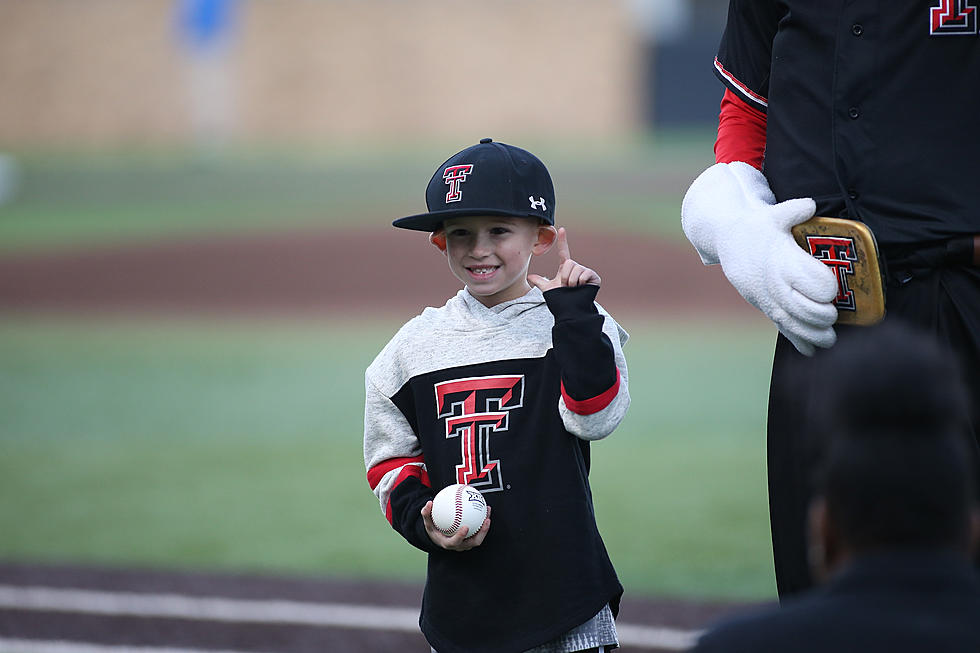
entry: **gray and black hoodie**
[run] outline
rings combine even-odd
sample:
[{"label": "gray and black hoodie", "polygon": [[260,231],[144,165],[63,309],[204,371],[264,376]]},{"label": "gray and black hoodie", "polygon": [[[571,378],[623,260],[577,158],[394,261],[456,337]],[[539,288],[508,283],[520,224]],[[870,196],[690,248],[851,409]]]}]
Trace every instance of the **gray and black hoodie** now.
[{"label": "gray and black hoodie", "polygon": [[[622,349],[629,335],[595,301],[597,285],[541,291],[535,287],[521,298],[487,308],[464,288],[441,308],[428,308],[403,326],[366,370],[364,454],[368,480],[388,521],[407,541],[430,555],[420,625],[430,644],[441,653],[523,651],[553,639],[595,616],[607,603],[616,613],[622,589],[596,526],[589,482],[590,442],[608,436],[622,420],[630,402],[626,361]],[[490,531],[482,545],[466,552],[448,552],[434,545],[427,536],[419,510],[439,489],[454,483],[467,483],[481,490],[492,510]]]}]

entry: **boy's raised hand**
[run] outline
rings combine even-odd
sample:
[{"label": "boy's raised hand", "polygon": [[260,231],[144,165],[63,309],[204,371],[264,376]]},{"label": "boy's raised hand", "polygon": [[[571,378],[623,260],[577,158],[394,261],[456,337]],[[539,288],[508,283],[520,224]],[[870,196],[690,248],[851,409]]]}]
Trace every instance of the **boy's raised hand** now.
[{"label": "boy's raised hand", "polygon": [[557,231],[557,238],[556,242],[559,259],[559,266],[555,277],[551,279],[535,274],[528,274],[528,281],[534,286],[544,291],[559,287],[572,287],[589,284],[597,286],[601,284],[601,278],[595,271],[582,265],[571,259],[565,227],[560,227]]},{"label": "boy's raised hand", "polygon": [[459,551],[465,551],[476,547],[483,543],[490,525],[490,515],[491,507],[487,505],[487,516],[477,533],[471,537],[467,537],[469,529],[465,525],[452,536],[447,536],[436,527],[431,517],[433,502],[429,500],[421,510],[426,531],[433,543],[446,550]]}]

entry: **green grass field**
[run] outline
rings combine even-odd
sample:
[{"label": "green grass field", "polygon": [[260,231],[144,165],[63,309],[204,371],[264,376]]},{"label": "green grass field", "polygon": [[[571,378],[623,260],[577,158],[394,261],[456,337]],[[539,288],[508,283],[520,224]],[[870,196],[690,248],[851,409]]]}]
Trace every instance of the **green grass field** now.
[{"label": "green grass field", "polygon": [[[9,320],[0,326],[0,558],[83,561],[116,564],[313,572],[324,575],[421,578],[423,557],[389,529],[366,483],[361,453],[364,369],[396,325],[368,328],[326,324],[234,323],[113,324]],[[754,598],[771,596],[762,435],[770,335],[743,328],[733,340],[717,341],[711,327],[651,323],[633,326],[628,348],[634,404],[626,421],[612,437],[595,445],[593,480],[600,525],[621,575],[631,591],[671,595]]]},{"label": "green grass field", "polygon": [[[214,569],[279,571],[353,577],[421,579],[424,559],[388,527],[367,484],[361,453],[364,368],[399,325],[333,322],[57,319],[6,315],[0,320],[0,559]],[[774,595],[766,506],[763,429],[773,331],[764,324],[729,325],[717,320],[698,324],[668,321],[627,323],[633,407],[619,431],[594,447],[593,485],[599,522],[617,569],[630,592],[693,597],[766,598]],[[205,161],[179,153],[20,153],[25,181],[17,201],[0,208],[0,251],[24,251],[247,230],[373,224],[421,207],[424,182],[453,145],[434,151],[249,152]],[[677,216],[682,190],[711,157],[709,134],[667,134],[653,141],[613,150],[565,146],[547,158],[559,190],[562,222],[601,218],[608,227],[681,238]]]}]

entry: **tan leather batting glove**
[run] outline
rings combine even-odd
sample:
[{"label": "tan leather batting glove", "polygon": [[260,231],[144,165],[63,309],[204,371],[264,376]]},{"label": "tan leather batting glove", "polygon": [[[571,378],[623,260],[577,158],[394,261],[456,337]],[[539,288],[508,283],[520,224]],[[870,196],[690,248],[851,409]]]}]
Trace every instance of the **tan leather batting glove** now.
[{"label": "tan leather batting glove", "polygon": [[833,272],[801,249],[791,234],[792,227],[813,217],[816,203],[810,198],[793,199],[777,203],[765,177],[759,170],[743,162],[717,163],[708,168],[692,183],[683,200],[681,212],[683,230],[706,265],[719,263],[730,282],[747,301],[765,314],[802,354],[812,356],[816,347],[830,347],[837,341],[833,325],[837,318],[837,309],[832,303],[837,294],[837,283]]}]

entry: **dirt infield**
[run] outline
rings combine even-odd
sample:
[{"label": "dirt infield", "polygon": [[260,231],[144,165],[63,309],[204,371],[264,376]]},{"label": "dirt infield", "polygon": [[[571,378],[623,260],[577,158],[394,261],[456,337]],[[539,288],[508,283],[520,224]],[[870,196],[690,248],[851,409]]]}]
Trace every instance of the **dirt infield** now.
[{"label": "dirt infield", "polygon": [[[407,316],[427,305],[440,305],[459,288],[440,254],[428,245],[425,234],[385,229],[373,231],[310,231],[147,243],[120,247],[92,247],[26,254],[0,253],[0,310],[72,312],[134,311],[224,314],[280,314],[344,316]],[[706,268],[690,246],[631,234],[575,233],[569,237],[573,257],[598,271],[604,280],[599,300],[614,314],[641,313],[669,317],[680,313],[756,317],[754,310],[730,287],[718,268]],[[532,271],[552,275],[558,259],[551,253],[534,263]]]},{"label": "dirt infield", "polygon": [[[49,653],[145,653],[236,652],[319,653],[335,651],[346,653],[426,653],[430,650],[416,627],[421,588],[408,584],[257,575],[0,563],[0,651]],[[684,641],[710,621],[743,609],[744,605],[635,598],[627,593],[617,622],[624,651],[680,651]]]},{"label": "dirt infield", "polygon": [[[427,305],[440,305],[459,288],[442,257],[427,244],[425,235],[384,229],[375,231],[309,231],[133,244],[125,247],[85,247],[42,252],[0,254],[0,312],[35,314],[132,314],[276,315],[355,318],[374,317],[406,318]],[[166,649],[168,653],[189,653],[199,651],[293,653],[340,651],[345,653],[428,652],[415,624],[421,591],[418,586],[349,580],[281,578],[222,574],[0,563],[0,653],[146,653]],[[575,233],[569,237],[573,256],[603,275],[600,301],[615,314],[757,318],[755,313],[729,286],[718,269],[706,269],[689,246],[628,234]],[[740,606],[639,598],[626,594],[620,617],[624,651],[679,650],[698,628]],[[553,254],[534,264],[533,271],[550,276],[558,259]],[[271,616],[284,609],[289,614],[281,620]]]}]

